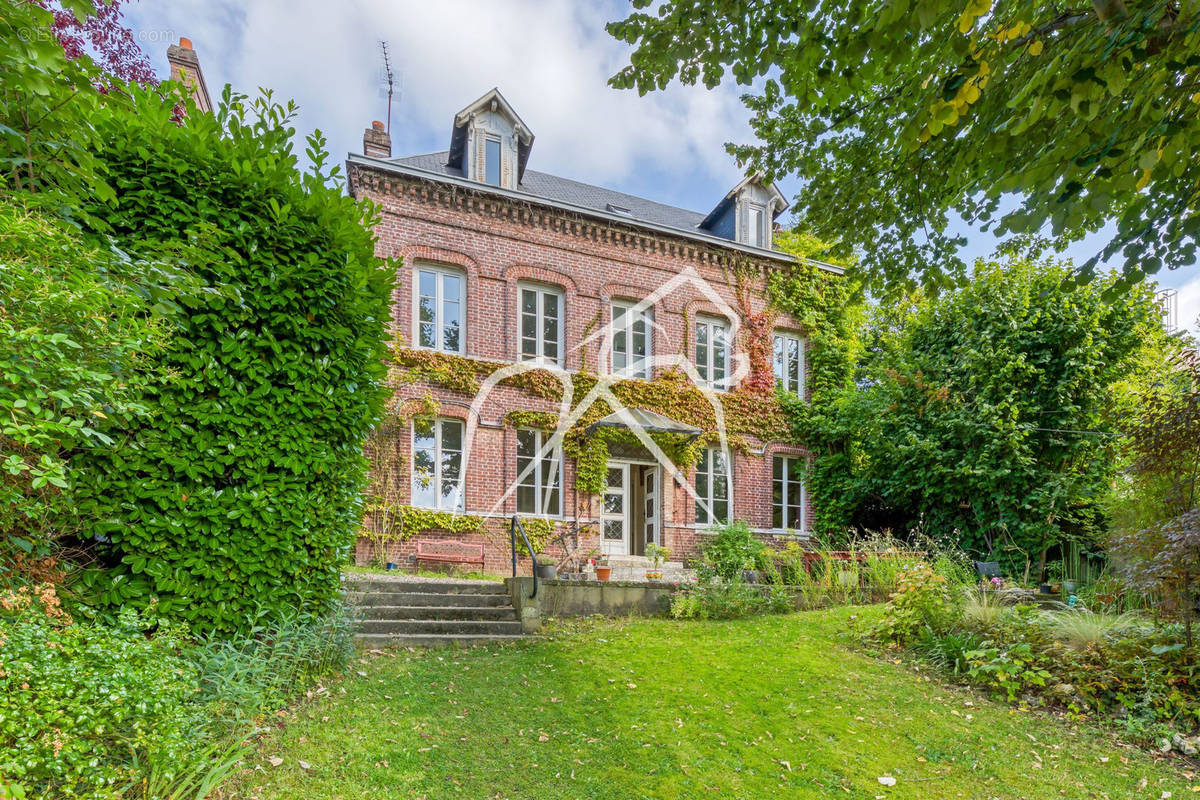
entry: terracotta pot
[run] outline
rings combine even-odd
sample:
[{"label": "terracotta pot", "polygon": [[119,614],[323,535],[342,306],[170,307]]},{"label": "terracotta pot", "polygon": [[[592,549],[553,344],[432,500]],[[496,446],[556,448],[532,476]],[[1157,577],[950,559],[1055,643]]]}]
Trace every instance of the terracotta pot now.
[{"label": "terracotta pot", "polygon": [[611,574],[611,567],[603,566],[598,566],[595,568],[598,581],[609,581]]}]

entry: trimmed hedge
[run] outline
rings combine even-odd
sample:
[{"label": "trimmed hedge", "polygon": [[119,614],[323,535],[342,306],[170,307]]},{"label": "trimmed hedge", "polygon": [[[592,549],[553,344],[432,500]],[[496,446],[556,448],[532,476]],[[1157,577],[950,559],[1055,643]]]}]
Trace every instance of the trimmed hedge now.
[{"label": "trimmed hedge", "polygon": [[227,90],[217,116],[193,112],[179,125],[171,107],[151,92],[134,93],[135,115],[117,111],[95,119],[102,147],[96,154],[99,174],[115,190],[115,201],[87,206],[92,223],[130,252],[177,260],[205,286],[179,296],[174,333],[160,361],[168,375],[152,384],[145,399],[152,418],[130,429],[118,448],[91,454],[78,490],[81,508],[101,540],[103,568],[90,576],[102,604],[144,608],[217,632],[247,631],[257,620],[286,610],[318,610],[339,592],[338,563],[347,553],[360,519],[366,469],[362,443],[384,404],[384,343],[395,264],[374,257],[374,211],[344,195],[336,183],[337,169],[324,174],[325,152],[319,133],[309,139],[313,172],[301,174],[291,143],[293,106],[279,107],[266,96],[251,103]]}]

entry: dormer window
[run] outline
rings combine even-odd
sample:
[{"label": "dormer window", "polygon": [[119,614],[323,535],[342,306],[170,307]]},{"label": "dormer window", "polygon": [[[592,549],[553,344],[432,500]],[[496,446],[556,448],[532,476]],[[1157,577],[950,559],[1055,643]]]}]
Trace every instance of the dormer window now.
[{"label": "dormer window", "polygon": [[493,89],[455,115],[446,167],[460,171],[462,177],[485,185],[512,190],[520,185],[534,136],[497,89]]},{"label": "dormer window", "polygon": [[500,163],[501,159],[501,142],[499,137],[486,136],[484,140],[485,181],[488,185],[499,186],[501,173]]},{"label": "dormer window", "polygon": [[756,248],[771,249],[773,221],[789,205],[775,184],[763,181],[760,175],[751,175],[729,191],[717,206],[705,218],[698,227],[710,234]]}]

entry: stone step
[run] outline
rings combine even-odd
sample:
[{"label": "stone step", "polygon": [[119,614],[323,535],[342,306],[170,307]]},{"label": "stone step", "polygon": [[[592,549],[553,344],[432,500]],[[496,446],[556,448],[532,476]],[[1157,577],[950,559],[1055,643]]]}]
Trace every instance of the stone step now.
[{"label": "stone step", "polygon": [[[638,568],[643,570],[652,568],[652,561],[648,557],[632,555],[633,556],[608,556],[608,562],[609,566],[615,568]],[[683,571],[683,563],[678,561],[666,561],[660,563],[659,568],[665,572],[669,570],[674,571]]]},{"label": "stone step", "polygon": [[359,626],[359,634],[390,634],[413,635],[447,634],[456,635],[522,635],[521,623],[513,617],[507,620],[413,620],[371,619],[363,620]]},{"label": "stone step", "polygon": [[351,591],[346,593],[346,600],[352,605],[362,608],[382,605],[387,606],[438,606],[442,607],[453,606],[479,608],[477,607],[498,607],[510,605],[510,598],[507,592],[502,594],[467,594],[445,593],[413,592],[398,591],[360,592]]},{"label": "stone step", "polygon": [[364,620],[471,620],[482,621],[515,619],[515,610],[509,605],[483,607],[475,606],[393,605],[373,605],[362,609]]},{"label": "stone step", "polygon": [[439,647],[467,647],[518,642],[526,638],[522,635],[433,634],[415,635],[402,635],[370,633],[359,633],[355,638],[358,643],[367,648],[418,647],[426,648]]},{"label": "stone step", "polygon": [[403,592],[439,594],[490,595],[507,595],[507,590],[504,584],[499,582],[437,581],[413,581],[378,579],[343,578],[343,587],[348,592]]}]

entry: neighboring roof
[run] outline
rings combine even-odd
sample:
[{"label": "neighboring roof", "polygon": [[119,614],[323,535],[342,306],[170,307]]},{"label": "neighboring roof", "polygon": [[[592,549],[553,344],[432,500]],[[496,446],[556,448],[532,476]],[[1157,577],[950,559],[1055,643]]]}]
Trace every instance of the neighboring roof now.
[{"label": "neighboring roof", "polygon": [[[697,436],[702,433],[702,429],[670,418],[652,411],[636,408],[626,408],[625,410],[632,418],[635,424],[643,431]],[[610,427],[628,429],[629,427],[617,411],[587,426],[587,433],[594,433],[597,428],[604,427]]]},{"label": "neighboring roof", "polygon": [[522,180],[534,137],[532,132],[500,92],[498,86],[494,88],[456,114],[454,118],[450,149],[447,155],[447,163],[459,168],[461,174],[462,161],[465,152],[467,125],[472,114],[494,104],[514,121],[517,138],[518,164],[518,183]]},{"label": "neighboring roof", "polygon": [[[722,216],[733,202],[744,187],[751,183],[760,181],[760,176],[752,175],[745,178],[729,191],[712,211],[702,220],[701,227],[710,227],[716,220]],[[772,216],[772,220],[777,218],[789,205],[776,183],[772,182],[767,187],[776,197],[779,201],[778,208]]]},{"label": "neighboring roof", "polygon": [[[792,255],[775,250],[756,247],[721,237],[700,228],[706,214],[659,203],[613,190],[530,170],[526,172],[515,191],[467,181],[461,168],[448,165],[448,150],[419,155],[387,159],[351,154],[348,162],[419,177],[437,178],[480,191],[540,202],[604,219],[681,235],[715,245],[774,258],[783,261],[794,261]],[[840,267],[809,259],[812,264],[839,275],[845,271]]]}]

